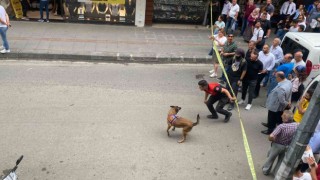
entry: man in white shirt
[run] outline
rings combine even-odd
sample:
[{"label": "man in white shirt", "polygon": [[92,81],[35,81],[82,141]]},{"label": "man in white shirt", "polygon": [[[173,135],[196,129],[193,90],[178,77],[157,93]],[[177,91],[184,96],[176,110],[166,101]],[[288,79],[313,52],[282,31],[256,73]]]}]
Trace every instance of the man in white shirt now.
[{"label": "man in white shirt", "polygon": [[0,52],[0,53],[5,54],[3,53],[8,53],[10,52],[9,45],[7,39],[6,33],[9,27],[10,25],[11,27],[10,23],[9,18],[3,6],[1,4],[0,7],[0,33],[3,43],[4,50],[3,48]]},{"label": "man in white shirt", "polygon": [[281,8],[280,11],[281,18],[284,20],[286,19],[286,17],[293,15],[296,11],[296,4],[292,1],[294,0],[289,0],[285,2],[284,3]]},{"label": "man in white shirt", "polygon": [[224,3],[222,11],[222,13],[221,13],[223,17],[223,21],[225,21],[226,22],[229,10],[230,10],[231,4],[229,0],[225,0]]},{"label": "man in white shirt", "polygon": [[255,90],[254,98],[256,98],[259,96],[260,88],[260,84],[264,78],[273,68],[275,64],[275,57],[270,51],[269,45],[265,44],[263,47],[263,50],[259,52],[259,58],[258,58],[263,64],[263,69],[262,71],[258,76],[257,82]]},{"label": "man in white shirt", "polygon": [[305,67],[306,67],[306,64],[303,59],[303,55],[302,51],[298,50],[300,51],[298,51],[294,54],[294,58],[291,62],[295,63],[294,64],[294,68],[297,66],[301,65]]},{"label": "man in white shirt", "polygon": [[[238,4],[237,5],[237,0],[232,0],[232,4],[231,4],[229,12],[228,12],[226,24],[225,31],[228,35],[228,33],[233,33],[233,30],[237,29],[236,28],[237,21],[239,10],[240,12],[240,8]],[[231,32],[228,32],[229,29],[231,29]],[[233,26],[235,27],[232,27]]]},{"label": "man in white shirt", "polygon": [[260,20],[256,20],[258,21],[256,22],[252,38],[251,37],[250,41],[255,42],[255,46],[257,44],[262,40],[264,32],[262,28],[261,29],[261,24]]}]

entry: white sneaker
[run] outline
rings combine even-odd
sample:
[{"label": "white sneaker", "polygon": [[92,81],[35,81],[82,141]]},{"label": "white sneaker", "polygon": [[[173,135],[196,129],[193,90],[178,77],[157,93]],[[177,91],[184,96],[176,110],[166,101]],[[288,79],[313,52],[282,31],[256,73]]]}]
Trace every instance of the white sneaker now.
[{"label": "white sneaker", "polygon": [[247,104],[247,107],[246,105],[245,110],[250,110],[252,106],[251,104]]},{"label": "white sneaker", "polygon": [[217,74],[215,73],[213,73],[209,76],[212,78],[217,77]]},{"label": "white sneaker", "polygon": [[7,49],[4,49],[0,51],[0,53],[5,54],[6,53],[10,53],[10,49],[6,50]]},{"label": "white sneaker", "polygon": [[238,105],[240,105],[244,104],[244,100],[240,99],[242,100],[238,101]]},{"label": "white sneaker", "polygon": [[213,69],[208,72],[211,73],[211,74],[215,72]]}]

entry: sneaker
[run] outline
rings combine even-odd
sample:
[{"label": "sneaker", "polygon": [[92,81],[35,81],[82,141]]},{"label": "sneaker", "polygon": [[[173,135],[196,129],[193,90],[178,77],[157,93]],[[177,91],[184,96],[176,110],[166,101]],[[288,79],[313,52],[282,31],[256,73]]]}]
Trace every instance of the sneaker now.
[{"label": "sneaker", "polygon": [[46,20],[47,23],[49,23],[49,20]]},{"label": "sneaker", "polygon": [[215,72],[213,69],[208,72],[211,73],[211,74]]},{"label": "sneaker", "polygon": [[238,105],[240,105],[244,104],[244,100],[240,99],[242,100],[238,101]]},{"label": "sneaker", "polygon": [[213,72],[210,76],[212,78],[217,77],[217,74]]},{"label": "sneaker", "polygon": [[39,19],[38,22],[44,22],[44,20],[43,19]]},{"label": "sneaker", "polygon": [[0,53],[5,54],[6,53],[10,53],[10,49],[6,50],[7,49],[4,49],[0,51]]},{"label": "sneaker", "polygon": [[224,121],[226,123],[231,119],[229,118],[233,115],[232,114],[230,111],[229,114],[226,115]]},{"label": "sneaker", "polygon": [[29,20],[29,18],[27,17],[23,17],[20,19],[25,20]]},{"label": "sneaker", "polygon": [[245,110],[250,110],[252,106],[251,104],[247,104],[247,107],[246,105]]}]

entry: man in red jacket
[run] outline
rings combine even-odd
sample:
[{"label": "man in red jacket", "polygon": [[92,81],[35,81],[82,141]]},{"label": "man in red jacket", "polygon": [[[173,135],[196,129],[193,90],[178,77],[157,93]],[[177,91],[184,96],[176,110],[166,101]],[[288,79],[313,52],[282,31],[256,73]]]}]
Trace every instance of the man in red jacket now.
[{"label": "man in red jacket", "polygon": [[[204,101],[208,108],[211,113],[211,115],[206,116],[211,119],[218,119],[218,117],[217,112],[221,114],[225,115],[224,123],[229,121],[231,116],[232,116],[232,113],[227,111],[223,109],[226,104],[231,101],[233,101],[237,98],[231,96],[228,90],[220,85],[219,83],[213,82],[209,84],[206,80],[202,80],[198,82],[199,88],[200,90],[205,92],[205,96]],[[218,101],[218,103],[216,107],[216,110],[214,109],[213,104]],[[208,100],[208,98],[209,94],[210,96]]]}]

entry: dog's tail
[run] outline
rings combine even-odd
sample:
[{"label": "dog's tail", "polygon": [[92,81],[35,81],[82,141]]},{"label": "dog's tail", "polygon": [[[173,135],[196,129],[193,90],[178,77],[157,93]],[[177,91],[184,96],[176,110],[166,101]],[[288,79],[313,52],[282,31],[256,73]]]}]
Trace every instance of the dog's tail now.
[{"label": "dog's tail", "polygon": [[198,113],[197,116],[197,120],[194,124],[193,122],[193,126],[195,126],[199,124],[200,117]]}]

